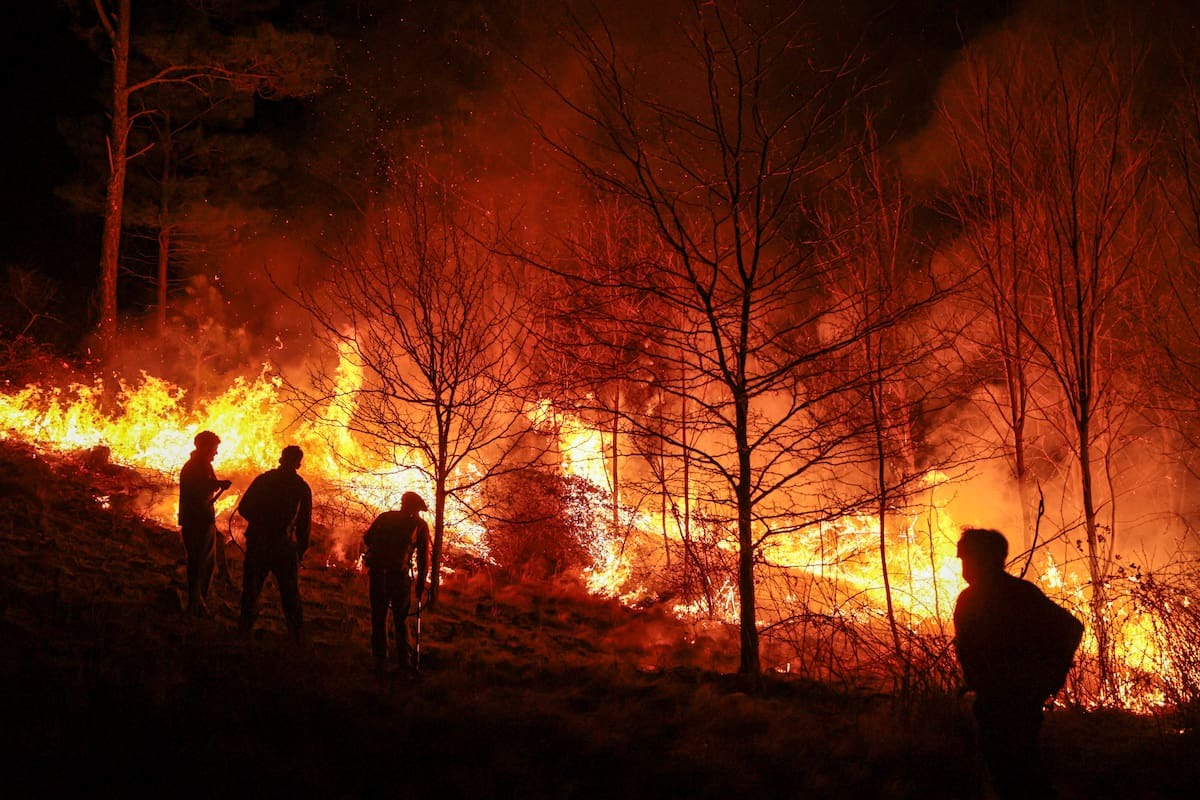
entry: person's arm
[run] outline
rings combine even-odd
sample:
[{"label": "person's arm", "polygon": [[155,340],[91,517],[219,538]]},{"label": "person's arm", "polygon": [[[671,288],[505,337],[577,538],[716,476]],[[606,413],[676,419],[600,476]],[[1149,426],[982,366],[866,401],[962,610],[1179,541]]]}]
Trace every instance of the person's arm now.
[{"label": "person's arm", "polygon": [[213,503],[218,490],[227,488],[230,482],[217,480],[209,465],[201,465],[190,459],[181,470],[179,482],[179,496],[180,520],[198,520],[207,515],[211,516]]},{"label": "person's arm", "polygon": [[1074,660],[1075,653],[1081,641],[1084,630],[1083,624],[1070,612],[1051,600],[1039,591],[1040,598],[1043,608],[1040,618],[1044,620],[1042,634],[1043,638],[1039,670],[1043,673],[1042,682],[1038,689],[1045,692],[1045,696],[1055,696],[1063,687]]},{"label": "person's arm", "polygon": [[368,528],[363,537],[363,542],[367,550],[370,551],[371,547],[376,543],[379,533],[380,520],[382,519],[382,514],[379,514]]},{"label": "person's arm", "polygon": [[302,557],[309,545],[312,514],[312,494],[311,489],[305,482],[297,514],[296,527],[296,538],[298,550],[298,556]]},{"label": "person's arm", "polygon": [[965,589],[956,605],[953,617],[955,628],[955,648],[963,674],[966,690],[977,690],[984,671],[982,648],[977,640],[978,636],[978,624],[976,620],[971,597]]},{"label": "person's arm", "polygon": [[240,500],[236,510],[239,515],[249,522],[253,523],[257,515],[257,510],[256,505],[259,499],[258,496],[261,490],[260,476],[254,479],[248,487]]},{"label": "person's arm", "polygon": [[419,604],[422,600],[429,573],[430,554],[429,553],[430,541],[428,524],[421,520],[416,531],[417,579],[417,599]]},{"label": "person's arm", "polygon": [[216,493],[232,485],[231,481],[217,479],[211,465],[204,464],[204,469],[198,467],[190,472],[185,465],[185,471],[189,472],[189,482],[198,495],[202,495],[211,503],[215,498]]}]

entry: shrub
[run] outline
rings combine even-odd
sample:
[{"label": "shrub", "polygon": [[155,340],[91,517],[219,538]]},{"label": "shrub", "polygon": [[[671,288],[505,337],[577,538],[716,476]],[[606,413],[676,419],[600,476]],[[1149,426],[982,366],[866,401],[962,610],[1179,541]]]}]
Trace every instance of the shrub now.
[{"label": "shrub", "polygon": [[486,510],[486,531],[484,539],[491,557],[503,574],[516,580],[528,579],[546,580],[584,567],[592,563],[592,550],[602,526],[601,490],[585,478],[561,474],[555,470],[535,467],[499,476],[490,481],[485,493]]}]

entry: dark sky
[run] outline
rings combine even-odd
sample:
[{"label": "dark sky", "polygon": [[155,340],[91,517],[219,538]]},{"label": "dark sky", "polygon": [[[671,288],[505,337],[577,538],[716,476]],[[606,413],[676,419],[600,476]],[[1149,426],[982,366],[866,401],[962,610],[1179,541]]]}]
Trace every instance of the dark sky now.
[{"label": "dark sky", "polygon": [[25,266],[64,276],[74,269],[63,261],[82,259],[97,261],[99,224],[68,212],[54,194],[54,187],[69,179],[76,171],[75,157],[59,133],[61,118],[101,112],[97,99],[97,61],[70,29],[68,13],[58,2],[25,3],[20,24],[7,24],[3,27],[2,64],[0,70],[5,85],[0,112],[5,141],[0,155],[0,267]]},{"label": "dark sky", "polygon": [[[61,2],[42,0],[24,5],[22,24],[4,26],[2,47],[5,102],[2,107],[5,146],[0,151],[0,265],[32,268],[90,291],[98,255],[100,220],[76,213],[55,195],[55,190],[78,174],[77,155],[68,147],[61,132],[67,120],[101,114],[104,66],[71,30],[69,9]],[[1008,0],[899,0],[893,4],[872,0],[852,2],[828,5],[831,28],[849,18],[874,20],[865,38],[881,62],[892,62],[903,125],[918,126],[937,78],[963,37],[1003,18],[1010,11]],[[394,40],[403,49],[405,36],[421,38],[421,46],[428,48],[431,41],[454,41],[433,28],[445,24],[449,15],[436,13],[428,3],[399,0],[361,0],[357,2],[311,0],[293,5],[324,9],[317,17],[332,30],[363,30],[374,42],[391,40],[392,34],[370,28],[377,25],[396,26]],[[508,0],[482,5],[495,13],[536,10],[538,3],[527,0]],[[631,14],[639,3],[610,0],[599,4],[606,13]],[[447,79],[440,75],[429,84],[438,87],[439,100],[447,102]],[[445,70],[445,64],[430,58],[430,71]],[[858,31],[841,31],[852,39]]]}]

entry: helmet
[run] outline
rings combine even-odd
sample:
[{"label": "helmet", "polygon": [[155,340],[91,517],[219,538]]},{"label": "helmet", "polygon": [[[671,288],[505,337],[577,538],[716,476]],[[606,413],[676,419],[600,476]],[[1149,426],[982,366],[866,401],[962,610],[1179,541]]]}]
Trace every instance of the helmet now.
[{"label": "helmet", "polygon": [[199,449],[214,447],[220,444],[220,439],[213,431],[205,430],[196,434],[194,438],[194,446]]},{"label": "helmet", "polygon": [[401,510],[427,511],[428,508],[425,502],[417,493],[409,491],[404,493],[401,498]]}]

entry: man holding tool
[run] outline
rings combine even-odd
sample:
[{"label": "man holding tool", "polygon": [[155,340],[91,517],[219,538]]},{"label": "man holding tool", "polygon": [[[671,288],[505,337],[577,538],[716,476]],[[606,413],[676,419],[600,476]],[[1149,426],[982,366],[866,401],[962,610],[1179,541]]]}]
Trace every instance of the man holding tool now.
[{"label": "man holding tool", "polygon": [[413,554],[416,553],[417,649],[416,657],[419,658],[420,612],[428,574],[430,537],[428,525],[420,516],[420,512],[427,510],[427,504],[414,491],[402,494],[400,509],[387,511],[378,516],[363,537],[367,549],[365,562],[368,569],[372,627],[371,644],[377,668],[382,671],[387,665],[387,619],[389,607],[392,613],[397,665],[401,670],[420,666],[413,658],[408,639],[407,622],[411,604]]},{"label": "man holding tool", "polygon": [[215,501],[220,494],[232,485],[231,480],[217,480],[212,464],[220,443],[219,437],[211,431],[204,430],[194,436],[194,448],[180,473],[178,520],[187,557],[188,613],[194,616],[208,617],[207,597],[217,563],[217,533],[215,525]]}]

